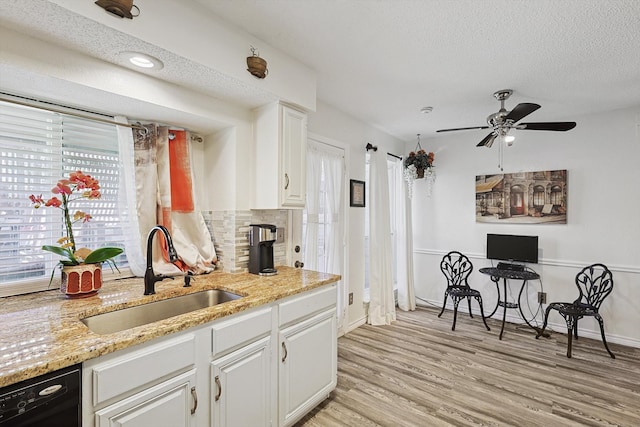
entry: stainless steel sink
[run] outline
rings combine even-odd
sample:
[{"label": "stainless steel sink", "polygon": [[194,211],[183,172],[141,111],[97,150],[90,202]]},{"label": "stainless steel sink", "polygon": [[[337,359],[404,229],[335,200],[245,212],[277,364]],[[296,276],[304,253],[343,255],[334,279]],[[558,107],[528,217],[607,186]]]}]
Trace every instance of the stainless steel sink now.
[{"label": "stainless steel sink", "polygon": [[158,301],[83,318],[81,321],[92,331],[99,334],[106,334],[125,330],[201,309],[239,299],[242,296],[225,291],[215,289],[190,294]]}]

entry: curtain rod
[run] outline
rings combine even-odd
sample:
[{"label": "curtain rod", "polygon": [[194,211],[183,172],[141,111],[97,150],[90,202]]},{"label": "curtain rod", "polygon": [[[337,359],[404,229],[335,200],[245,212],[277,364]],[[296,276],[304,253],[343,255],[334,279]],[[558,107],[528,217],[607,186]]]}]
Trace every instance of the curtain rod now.
[{"label": "curtain rod", "polygon": [[[365,149],[366,147],[366,151],[372,150],[375,152],[376,152],[378,148],[377,146],[373,146],[371,143],[367,143]],[[387,152],[387,155],[389,155],[400,160],[402,160],[402,157],[396,155],[391,153]]]},{"label": "curtain rod", "polygon": [[[100,118],[78,113],[71,111],[67,111],[63,109],[54,108],[48,105],[36,105],[21,101],[0,96],[0,100],[11,103],[29,107],[44,109],[53,112],[77,117],[89,120],[126,127],[143,131],[148,131],[144,126],[137,124],[132,124],[122,123],[111,120]],[[44,102],[33,99],[26,98],[22,98],[35,102]],[[14,94],[9,96],[15,96]]]}]

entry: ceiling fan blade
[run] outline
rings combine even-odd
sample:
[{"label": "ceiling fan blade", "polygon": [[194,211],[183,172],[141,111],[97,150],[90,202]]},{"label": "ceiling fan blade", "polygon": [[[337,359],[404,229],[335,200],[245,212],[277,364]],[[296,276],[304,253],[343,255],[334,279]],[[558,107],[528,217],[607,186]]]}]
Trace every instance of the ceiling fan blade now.
[{"label": "ceiling fan blade", "polygon": [[477,144],[477,148],[478,147],[486,146],[488,148],[490,148],[492,145],[496,137],[496,136],[493,132],[489,134],[484,138],[484,139]]},{"label": "ceiling fan blade", "polygon": [[436,132],[447,132],[451,131],[468,130],[487,129],[491,128],[488,126],[476,126],[474,127],[454,128],[450,129],[446,129],[436,130]]},{"label": "ceiling fan blade", "polygon": [[576,127],[576,122],[538,122],[536,123],[522,123],[516,126],[517,129],[537,130],[558,131],[567,131],[572,129]]},{"label": "ceiling fan blade", "polygon": [[530,103],[520,103],[512,110],[505,116],[505,120],[511,120],[514,122],[516,122],[540,108],[542,107],[538,104]]}]

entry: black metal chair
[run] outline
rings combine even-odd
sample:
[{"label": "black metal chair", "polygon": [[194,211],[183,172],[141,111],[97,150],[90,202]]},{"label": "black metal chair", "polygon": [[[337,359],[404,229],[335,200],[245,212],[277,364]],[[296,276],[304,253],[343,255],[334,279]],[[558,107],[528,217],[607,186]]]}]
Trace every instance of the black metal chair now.
[{"label": "black metal chair", "polygon": [[612,274],[608,268],[602,264],[596,263],[584,268],[576,275],[575,282],[579,290],[579,296],[574,302],[554,302],[550,303],[545,312],[543,327],[536,336],[537,339],[543,334],[548,322],[548,317],[551,310],[557,310],[561,316],[565,319],[567,325],[568,335],[567,357],[571,359],[572,345],[572,337],[578,338],[578,320],[586,316],[590,316],[595,317],[599,324],[603,343],[610,356],[615,359],[615,355],[610,350],[606,341],[604,329],[604,322],[599,313],[599,309],[605,298],[612,292],[614,283]]},{"label": "black metal chair", "polygon": [[473,266],[470,260],[464,255],[457,251],[452,251],[444,256],[440,264],[440,268],[447,280],[447,287],[444,294],[444,300],[442,309],[438,316],[440,318],[445,309],[448,296],[452,298],[454,306],[454,313],[452,330],[455,330],[459,302],[466,298],[468,303],[470,317],[473,318],[471,307],[471,298],[475,298],[479,303],[481,315],[486,329],[490,331],[490,329],[486,322],[483,309],[482,297],[479,291],[471,288],[468,283],[468,278],[473,270]]}]

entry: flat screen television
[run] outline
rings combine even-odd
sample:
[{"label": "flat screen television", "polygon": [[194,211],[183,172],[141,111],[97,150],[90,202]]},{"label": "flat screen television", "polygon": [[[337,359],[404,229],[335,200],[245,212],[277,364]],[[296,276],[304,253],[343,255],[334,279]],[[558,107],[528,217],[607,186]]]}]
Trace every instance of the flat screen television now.
[{"label": "flat screen television", "polygon": [[534,263],[538,263],[538,236],[511,235],[503,234],[487,234],[487,243],[486,250],[488,259],[502,260],[511,262]]}]

